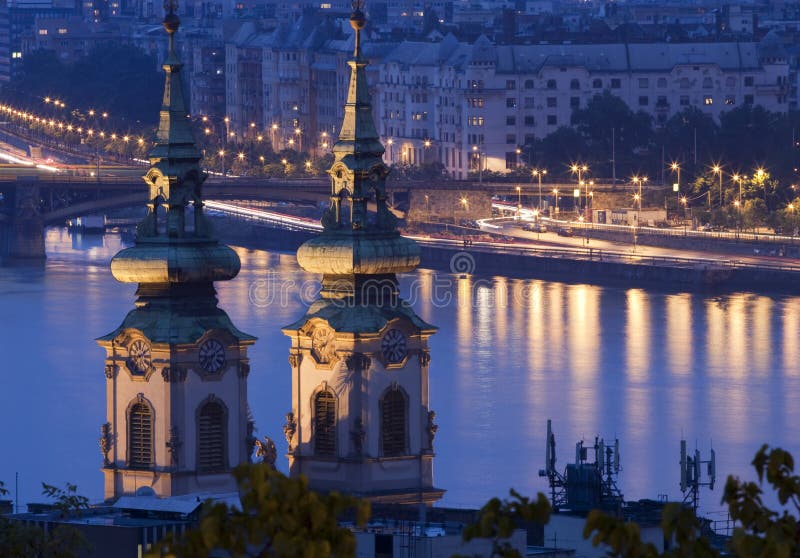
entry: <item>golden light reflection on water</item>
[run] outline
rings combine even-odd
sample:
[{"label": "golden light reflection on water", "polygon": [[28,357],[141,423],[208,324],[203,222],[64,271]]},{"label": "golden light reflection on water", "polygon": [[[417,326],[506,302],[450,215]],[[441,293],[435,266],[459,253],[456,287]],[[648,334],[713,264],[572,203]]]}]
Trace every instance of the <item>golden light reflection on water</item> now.
[{"label": "golden light reflection on water", "polygon": [[[746,337],[746,332],[749,303],[742,295],[730,298],[724,313],[725,330],[724,335],[728,348],[727,369],[724,374],[734,377],[741,377],[745,375],[750,367],[748,360],[750,354],[749,347]],[[717,345],[715,351],[720,352],[724,350],[723,346]]]},{"label": "golden light reflection on water", "polygon": [[564,336],[565,329],[564,316],[566,309],[566,303],[564,294],[566,285],[561,283],[550,283],[545,293],[545,303],[547,310],[547,328],[548,338],[544,346],[543,354],[549,369],[564,373],[564,353],[565,349]]},{"label": "golden light reflection on water", "polygon": [[670,372],[676,375],[683,375],[690,374],[693,354],[692,319],[692,299],[691,295],[685,293],[666,296],[666,327],[667,331],[666,340],[667,351],[666,356]]},{"label": "golden light reflection on water", "polygon": [[754,296],[752,300],[753,314],[752,335],[748,336],[747,331],[742,327],[741,338],[742,345],[749,348],[752,369],[757,373],[764,375],[770,374],[773,369],[773,358],[779,347],[773,342],[772,327],[774,312],[774,304],[772,299],[764,296]]},{"label": "golden light reflection on water", "polygon": [[650,340],[651,333],[649,299],[647,293],[640,289],[629,289],[626,293],[626,301],[627,305],[625,335],[626,343],[626,369],[628,376],[637,381],[641,381],[647,378],[651,361]]},{"label": "golden light reflection on water", "polygon": [[706,372],[711,376],[720,376],[725,375],[727,363],[727,338],[725,325],[726,317],[726,311],[724,302],[719,299],[709,299],[704,302],[705,310],[705,318],[706,336],[705,340],[706,366]]},{"label": "golden light reflection on water", "polygon": [[796,297],[783,301],[781,317],[783,322],[782,327],[783,334],[782,339],[782,347],[783,367],[788,375],[797,376],[800,372],[799,364],[800,366],[800,298]]}]

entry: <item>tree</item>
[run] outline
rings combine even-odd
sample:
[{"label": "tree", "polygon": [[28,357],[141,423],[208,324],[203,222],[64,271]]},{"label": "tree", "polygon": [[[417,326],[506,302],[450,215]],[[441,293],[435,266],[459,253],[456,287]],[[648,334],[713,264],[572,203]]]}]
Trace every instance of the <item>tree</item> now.
[{"label": "tree", "polygon": [[356,510],[356,524],[363,527],[369,516],[369,502],[333,492],[325,495],[309,490],[307,478],[303,477],[291,479],[263,464],[245,464],[237,467],[233,472],[239,488],[241,506],[233,509],[222,503],[206,503],[198,528],[187,531],[180,540],[167,540],[150,553],[150,557],[209,557],[224,550],[236,557],[301,557],[308,558],[338,556],[351,556],[355,554],[355,537],[351,531],[337,523],[337,519],[348,510]]},{"label": "tree", "polygon": [[592,162],[596,167],[596,174],[610,176],[610,163],[613,152],[618,168],[618,174],[622,175],[637,171],[638,164],[634,156],[635,151],[648,148],[652,134],[651,117],[642,111],[634,113],[623,100],[607,91],[589,100],[585,108],[573,111],[571,121],[572,125],[581,135],[591,153]]}]

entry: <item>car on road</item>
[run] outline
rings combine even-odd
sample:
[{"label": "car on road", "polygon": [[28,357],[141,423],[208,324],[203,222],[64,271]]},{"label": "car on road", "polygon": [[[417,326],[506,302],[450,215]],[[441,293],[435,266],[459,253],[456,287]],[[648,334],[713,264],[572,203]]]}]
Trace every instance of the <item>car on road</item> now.
[{"label": "car on road", "polygon": [[569,237],[573,236],[573,232],[572,228],[568,227],[559,227],[556,232],[560,236]]},{"label": "car on road", "polygon": [[547,228],[545,224],[541,223],[526,223],[522,228],[522,230],[530,232],[535,232],[540,233],[547,232]]}]

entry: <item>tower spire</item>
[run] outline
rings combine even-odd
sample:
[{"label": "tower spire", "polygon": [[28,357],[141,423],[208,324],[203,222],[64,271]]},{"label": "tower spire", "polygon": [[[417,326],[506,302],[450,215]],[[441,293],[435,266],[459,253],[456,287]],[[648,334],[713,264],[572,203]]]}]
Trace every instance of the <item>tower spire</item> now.
[{"label": "tower spire", "polygon": [[359,301],[368,299],[372,303],[377,296],[385,302],[396,303],[396,273],[410,271],[418,265],[420,252],[417,243],[400,236],[396,226],[397,220],[387,205],[386,180],[390,170],[383,162],[384,149],[375,127],[366,75],[367,61],[362,54],[361,33],[366,24],[362,0],[353,0],[350,21],[355,33],[354,57],[347,63],[351,67],[349,89],[339,136],[333,147],[334,162],[328,172],[331,178],[331,205],[321,220],[324,228],[320,236],[305,243],[298,251],[298,261],[305,270],[323,274],[322,296],[326,298],[354,297]]}]

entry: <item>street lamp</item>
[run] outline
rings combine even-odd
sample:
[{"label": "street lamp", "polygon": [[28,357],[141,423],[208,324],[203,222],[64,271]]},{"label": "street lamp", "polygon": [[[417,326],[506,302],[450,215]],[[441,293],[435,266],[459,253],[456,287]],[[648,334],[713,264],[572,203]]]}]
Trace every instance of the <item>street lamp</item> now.
[{"label": "street lamp", "polygon": [[558,217],[559,213],[559,202],[558,198],[559,194],[559,190],[555,187],[552,191],[552,194],[553,192],[555,198],[554,211],[555,217]]},{"label": "street lamp", "polygon": [[521,188],[519,185],[515,187],[518,195],[517,216],[517,220],[521,219],[520,218],[522,204],[521,203]]},{"label": "street lamp", "polygon": [[737,231],[736,235],[738,239],[740,233],[741,213],[741,206],[740,199],[739,201],[738,199],[734,201],[734,205],[737,209]]},{"label": "street lamp", "polygon": [[532,169],[532,175],[538,177],[538,190],[539,194],[538,205],[538,210],[541,214],[542,208],[542,177],[548,173],[546,169]]},{"label": "street lamp", "polygon": [[387,144],[389,147],[389,154],[390,164],[394,165],[393,147],[393,143],[394,143],[392,138],[388,138],[387,140]]},{"label": "street lamp", "polygon": [[723,171],[719,164],[715,164],[712,168],[713,173],[719,175],[719,192],[720,208],[722,208],[723,202]]},{"label": "street lamp", "polygon": [[683,209],[683,216],[684,232],[684,236],[686,236],[687,232],[687,226],[686,213],[688,201],[686,197],[682,196],[680,200],[681,205],[682,203]]},{"label": "street lamp", "polygon": [[483,168],[482,153],[480,153],[477,145],[473,145],[472,148],[473,153],[477,155],[477,159],[479,170],[479,184],[482,184],[482,172]]},{"label": "street lamp", "polygon": [[756,171],[755,176],[754,176],[759,184],[763,186],[764,190],[764,197],[765,205],[767,200],[766,189],[766,184],[765,180],[766,176],[766,172],[763,168],[759,167]]},{"label": "street lamp", "polygon": [[222,169],[223,181],[224,181],[226,176],[225,161],[225,152],[222,148],[217,152],[221,159],[221,165]]},{"label": "street lamp", "polygon": [[[577,178],[579,187],[583,184],[582,178],[582,174],[589,170],[587,165],[578,163],[573,163],[570,168],[570,169],[573,174],[577,174]],[[588,206],[588,189],[587,189],[585,202]]]},{"label": "street lamp", "polygon": [[427,139],[423,141],[423,146],[424,148],[422,154],[422,166],[424,166],[426,162],[426,154],[427,150],[431,145],[431,140]]}]

